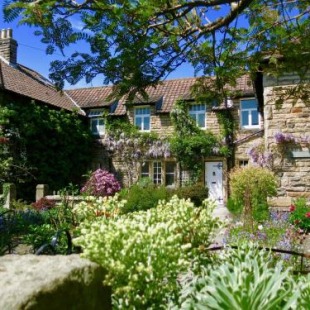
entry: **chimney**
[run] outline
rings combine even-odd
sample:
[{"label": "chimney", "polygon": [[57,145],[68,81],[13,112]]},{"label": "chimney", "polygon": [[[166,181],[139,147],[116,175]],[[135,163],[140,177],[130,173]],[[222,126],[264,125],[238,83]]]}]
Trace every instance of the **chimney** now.
[{"label": "chimney", "polygon": [[14,40],[12,36],[13,32],[12,29],[4,29],[0,30],[0,56],[1,56],[11,64],[16,65],[17,63],[17,49],[18,45],[16,40]]}]

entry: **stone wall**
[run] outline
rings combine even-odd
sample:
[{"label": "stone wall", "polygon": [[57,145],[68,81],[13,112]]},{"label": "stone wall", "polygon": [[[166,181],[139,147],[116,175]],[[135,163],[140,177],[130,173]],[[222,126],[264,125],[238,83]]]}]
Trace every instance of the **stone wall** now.
[{"label": "stone wall", "polygon": [[[266,76],[264,82],[264,99],[265,105],[264,109],[265,119],[265,145],[274,155],[274,169],[279,179],[279,187],[278,196],[283,197],[294,198],[302,196],[310,197],[310,154],[309,150],[310,144],[310,107],[309,102],[296,98],[293,94],[296,86],[294,84],[299,82],[299,77],[295,74],[288,74],[277,79]],[[290,143],[277,143],[274,136],[279,133],[293,137],[294,142]],[[281,100],[276,104],[279,97]]]},{"label": "stone wall", "polygon": [[34,310],[55,310],[68,309],[83,310],[112,309],[111,302],[111,289],[103,286],[104,271],[100,266],[85,259],[81,259],[78,255],[62,256],[9,255],[0,257],[0,309],[7,310],[17,310],[21,309]]}]

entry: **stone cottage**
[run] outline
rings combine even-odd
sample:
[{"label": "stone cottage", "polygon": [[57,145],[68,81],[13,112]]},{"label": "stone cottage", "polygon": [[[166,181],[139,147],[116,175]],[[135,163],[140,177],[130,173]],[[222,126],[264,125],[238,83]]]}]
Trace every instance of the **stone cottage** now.
[{"label": "stone cottage", "polygon": [[[235,123],[235,133],[230,137],[229,146],[233,154],[228,161],[226,157],[215,155],[203,159],[204,170],[201,179],[209,189],[210,196],[215,199],[221,204],[227,200],[228,192],[228,170],[235,166],[245,166],[253,163],[253,152],[259,152],[260,160],[274,170],[279,178],[279,199],[284,199],[286,204],[293,198],[302,195],[310,197],[310,161],[309,146],[310,138],[310,105],[301,99],[294,102],[290,99],[284,101],[279,105],[279,100],[281,93],[280,87],[293,88],[298,82],[295,75],[288,75],[276,80],[268,76],[259,75],[254,82],[247,76],[238,79],[235,89],[237,95],[231,98],[226,98],[225,106],[220,104],[211,107],[205,103],[196,102],[191,90],[196,81],[195,77],[164,81],[155,87],[146,88],[147,98],[136,96],[129,104],[126,96],[118,100],[111,99],[112,86],[107,86],[75,89],[63,92],[62,96],[45,80],[41,76],[30,70],[19,65],[17,70],[14,48],[17,44],[11,37],[10,32],[2,31],[0,41],[1,69],[6,75],[6,81],[0,79],[0,85],[6,90],[45,102],[50,105],[68,109],[78,108],[81,115],[88,119],[90,128],[96,142],[95,146],[92,151],[92,168],[104,167],[110,170],[121,172],[124,168],[121,162],[107,152],[102,142],[105,132],[103,113],[109,114],[111,117],[124,119],[138,127],[141,132],[153,132],[162,137],[169,137],[175,133],[171,122],[170,113],[177,101],[181,100],[187,104],[190,117],[194,119],[197,126],[203,130],[209,130],[217,135],[220,131],[218,115],[224,109],[228,109]],[[177,186],[186,180],[186,171],[181,171],[179,164],[172,155],[170,158],[158,158],[148,160],[140,164],[136,179],[142,176],[149,177],[154,183],[169,186]],[[24,74],[40,80],[40,87],[27,93],[27,89],[19,84],[15,74]],[[13,53],[8,56],[6,51],[13,49]]]}]

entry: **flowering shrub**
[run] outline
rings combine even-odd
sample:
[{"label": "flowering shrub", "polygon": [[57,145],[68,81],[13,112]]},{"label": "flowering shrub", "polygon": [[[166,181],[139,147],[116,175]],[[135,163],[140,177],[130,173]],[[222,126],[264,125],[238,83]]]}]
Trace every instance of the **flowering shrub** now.
[{"label": "flowering shrub", "polygon": [[232,205],[242,209],[240,210],[235,210],[242,214],[244,218],[247,217],[251,223],[252,219],[263,220],[268,218],[268,209],[267,198],[276,194],[277,184],[274,174],[269,169],[258,167],[247,167],[235,169],[230,173],[230,181],[231,199],[234,203],[230,202],[229,207]]},{"label": "flowering shrub", "polygon": [[[249,241],[249,240],[254,242],[263,247],[274,248],[281,249],[289,251],[298,251],[302,239],[294,227],[290,224],[288,220],[289,214],[286,212],[276,212],[274,211],[270,213],[270,218],[267,220],[259,224],[257,223],[254,224],[254,230],[252,231],[244,229],[242,222],[232,223],[226,232],[224,239],[224,242],[228,244],[241,244]],[[286,256],[282,255],[282,259],[288,260],[292,258],[290,255]]]},{"label": "flowering shrub", "polygon": [[[75,244],[83,248],[83,256],[102,265],[107,272],[104,282],[112,287],[114,307],[119,308],[144,309],[157,309],[164,308],[169,298],[173,298],[178,290],[178,276],[199,260],[205,258],[204,250],[210,243],[210,236],[219,225],[218,220],[212,217],[212,211],[214,207],[211,202],[206,201],[204,207],[197,208],[188,200],[180,200],[175,196],[168,202],[161,201],[157,207],[148,210],[117,216],[113,218],[102,217],[91,223],[87,220],[82,224],[80,237],[74,240]],[[114,198],[108,197],[107,202]]]},{"label": "flowering shrub", "polygon": [[118,182],[113,174],[108,172],[108,171],[100,169],[98,169],[92,173],[89,179],[84,186],[81,191],[81,192],[86,193],[90,195],[97,196],[111,196],[113,195],[121,189],[120,183]]},{"label": "flowering shrub", "polygon": [[307,207],[307,202],[305,198],[298,198],[290,207],[290,215],[289,220],[292,224],[296,226],[305,232],[308,233],[310,232],[310,208],[308,205]]},{"label": "flowering shrub", "polygon": [[77,217],[78,222],[82,222],[86,221],[91,222],[101,217],[112,218],[116,217],[124,207],[124,204],[127,202],[124,200],[120,200],[117,192],[113,197],[96,197],[90,196],[85,198],[84,200],[77,204],[75,204],[72,211]]}]

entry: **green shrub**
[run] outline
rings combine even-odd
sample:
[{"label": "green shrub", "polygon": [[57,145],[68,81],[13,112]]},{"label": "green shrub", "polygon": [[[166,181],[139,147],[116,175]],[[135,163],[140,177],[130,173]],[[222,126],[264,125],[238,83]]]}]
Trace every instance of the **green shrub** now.
[{"label": "green shrub", "polygon": [[208,188],[203,185],[205,184],[198,183],[197,184],[189,186],[182,187],[172,190],[172,193],[180,198],[189,199],[193,202],[195,206],[201,206],[203,202],[208,196]]},{"label": "green shrub", "polygon": [[288,309],[309,309],[305,301],[309,300],[309,283],[302,278],[294,278],[288,269],[283,268],[282,261],[278,262],[274,266],[271,254],[264,251],[259,251],[257,247],[253,245],[245,245],[236,250],[230,249],[223,255],[223,259],[217,264],[210,265],[205,268],[202,268],[202,272],[198,276],[188,275],[182,280],[182,290],[180,296],[179,304],[175,305],[172,309],[236,309],[240,310],[257,309],[273,310]]},{"label": "green shrub", "polygon": [[[267,198],[276,194],[277,184],[274,174],[269,169],[258,167],[246,167],[236,169],[231,172],[229,177],[230,179],[230,186],[231,198],[234,202],[233,204],[238,206],[242,204],[243,208],[244,216],[250,217],[260,221],[268,218],[268,209]],[[253,214],[244,214],[249,212]]]},{"label": "green shrub", "polygon": [[146,210],[156,207],[160,200],[167,200],[171,195],[165,186],[155,186],[154,184],[144,181],[144,182],[136,184],[131,187],[127,190],[123,190],[121,193],[121,198],[127,201],[122,211],[124,213]]},{"label": "green shrub", "polygon": [[237,201],[229,197],[227,201],[227,208],[232,214],[236,216],[240,216],[242,213],[243,208],[243,204],[239,201]]},{"label": "green shrub", "polygon": [[306,198],[302,197],[297,199],[296,199],[292,205],[290,207],[290,213],[289,220],[292,224],[306,232],[310,232],[310,206],[307,206],[307,202]]},{"label": "green shrub", "polygon": [[[209,246],[212,234],[219,227],[217,220],[212,217],[212,206],[197,208],[189,201],[181,200],[175,196],[167,203],[162,202],[157,207],[144,211],[117,216],[113,218],[99,217],[94,221],[86,221],[82,223],[81,231],[82,235],[73,242],[83,248],[83,256],[102,265],[107,272],[104,282],[112,287],[114,306],[118,309],[161,309],[165,308],[169,299],[175,297],[179,289],[178,280],[179,275],[190,267],[200,262],[206,258],[204,249]],[[109,198],[102,203],[107,206],[103,209],[109,209],[109,201],[114,198]]]}]

